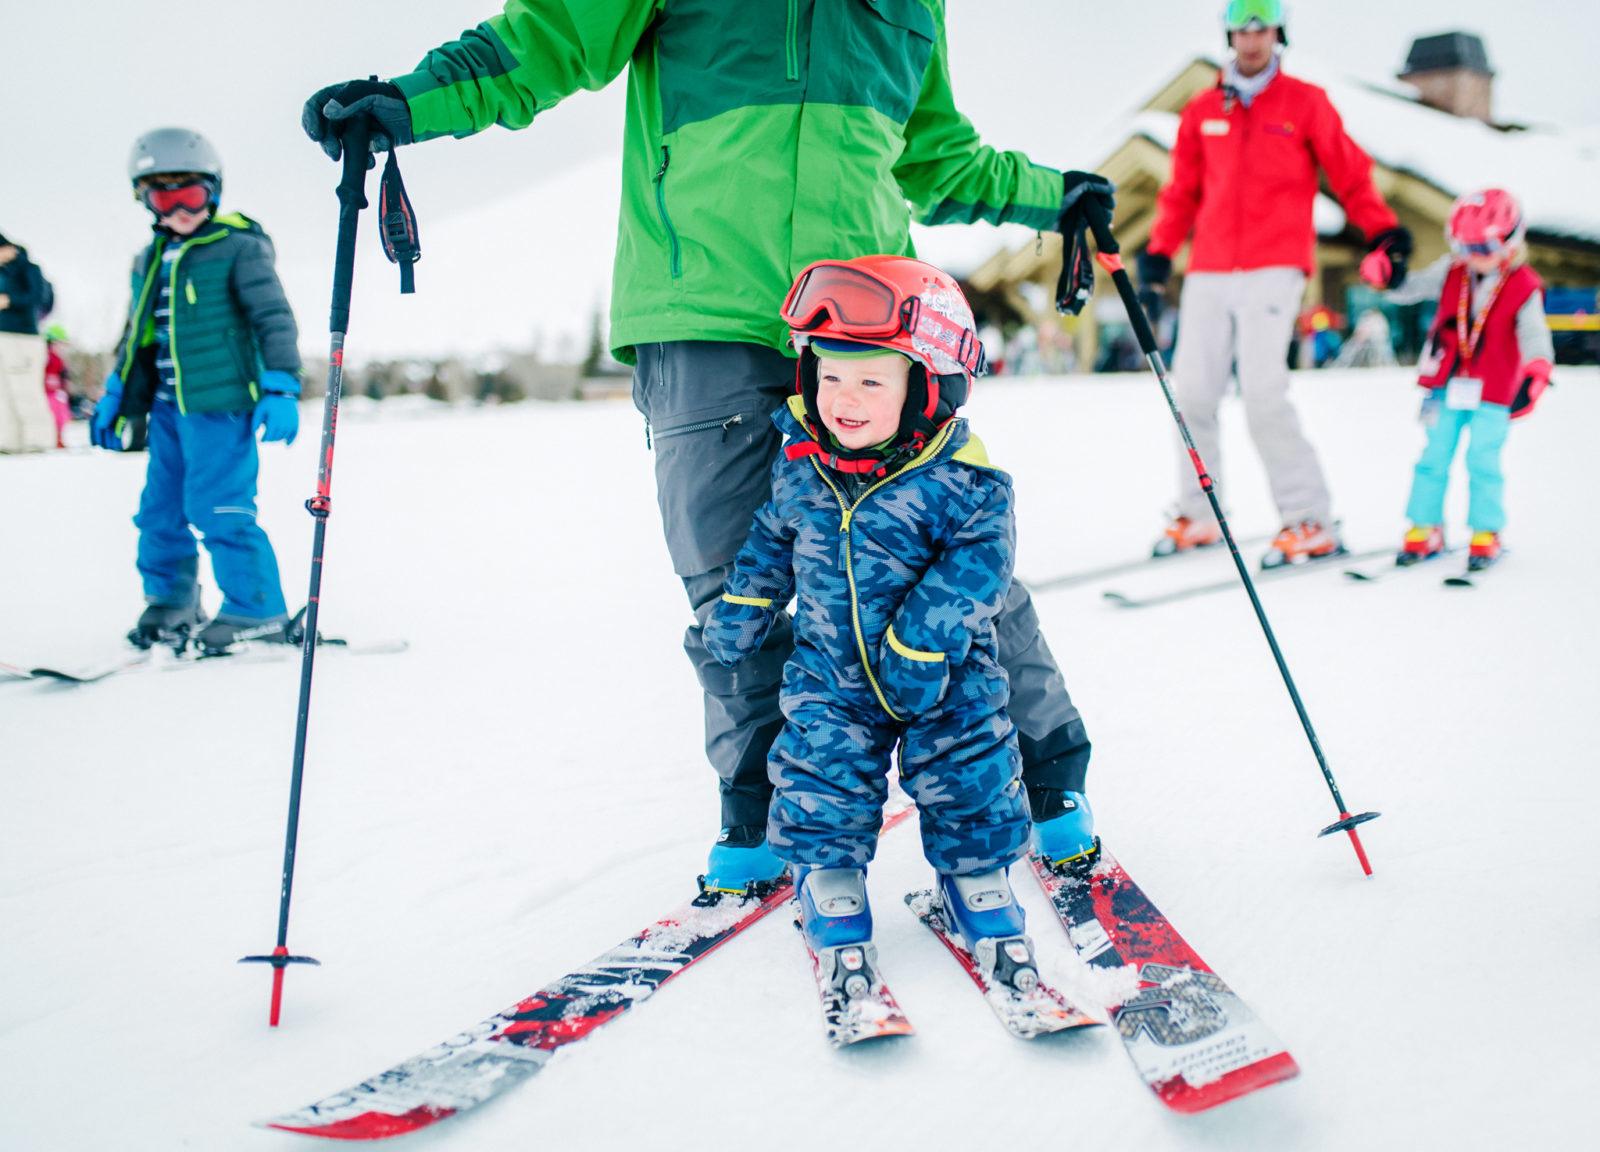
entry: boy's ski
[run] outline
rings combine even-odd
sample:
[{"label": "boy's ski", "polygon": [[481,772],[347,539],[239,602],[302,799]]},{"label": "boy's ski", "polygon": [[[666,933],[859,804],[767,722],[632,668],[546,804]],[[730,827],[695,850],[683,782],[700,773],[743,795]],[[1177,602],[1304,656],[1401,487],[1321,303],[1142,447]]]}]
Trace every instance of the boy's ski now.
[{"label": "boy's ski", "polygon": [[1435,561],[1443,557],[1461,553],[1462,547],[1448,547],[1409,565],[1400,565],[1392,559],[1387,563],[1344,569],[1343,575],[1354,582],[1363,583],[1377,582],[1398,574],[1426,568]]},{"label": "boy's ski", "polygon": [[[504,1011],[379,1074],[303,1108],[259,1122],[259,1126],[338,1140],[377,1139],[416,1131],[485,1102],[538,1072],[555,1052],[583,1038],[652,995],[656,990],[791,898],[793,886],[786,880],[764,895],[744,897],[695,897],[617,946]],[[899,807],[885,813],[883,832],[906,820],[915,809],[903,796]]]},{"label": "boy's ski", "polygon": [[[139,651],[99,664],[26,667],[0,664],[0,671],[36,680],[48,680],[79,685],[99,682],[120,673],[136,671],[170,672],[225,662],[232,665],[283,662],[299,659],[301,651],[299,645],[275,644],[246,644],[228,652],[206,656],[190,649],[178,655],[159,648]],[[388,639],[362,642],[335,637],[322,637],[318,647],[340,650],[354,656],[395,654],[408,650],[408,642],[401,639]]]},{"label": "boy's ski", "polygon": [[[1051,591],[1075,586],[1112,576],[1139,571],[1155,565],[1170,566],[1171,562],[1184,557],[1227,553],[1219,538],[1218,543],[1162,555],[1148,554],[1140,558],[1077,571],[1037,580],[1019,579],[1032,592]],[[1263,534],[1240,539],[1236,542],[1242,546],[1252,546],[1270,541],[1275,534]]]},{"label": "boy's ski", "polygon": [[1499,555],[1480,567],[1474,568],[1469,564],[1465,570],[1457,574],[1444,578],[1442,582],[1444,587],[1451,587],[1472,588],[1476,586],[1476,581],[1493,568],[1498,567],[1508,553],[1505,549]]},{"label": "boy's ski", "polygon": [[[875,948],[871,944],[842,946],[823,950],[829,954],[826,972],[824,958],[805,944],[821,1006],[827,1039],[833,1047],[839,1048],[870,1040],[914,1033],[914,1028],[899,1006],[878,970]],[[847,994],[832,970],[836,963],[842,972],[861,979],[867,986],[855,994]],[[796,930],[800,927],[796,904]]]},{"label": "boy's ski", "polygon": [[1006,984],[992,981],[969,950],[950,932],[941,902],[932,890],[924,890],[906,894],[905,901],[912,912],[938,938],[980,990],[1004,1027],[1018,1038],[1027,1039],[1046,1034],[1100,1024],[1097,1020],[1073,1006],[1061,993],[1041,982],[1029,992],[1022,992]]},{"label": "boy's ski", "polygon": [[[1233,590],[1241,587],[1241,581],[1235,576],[1211,582],[1176,587],[1144,596],[1130,595],[1114,590],[1106,590],[1101,594],[1105,599],[1123,608],[1144,608]],[[1349,562],[1370,559],[1391,553],[1390,547],[1357,552],[1341,551],[1324,557],[1257,571],[1251,576],[1256,584],[1269,583],[1333,567],[1336,562]]]},{"label": "boy's ski", "polygon": [[1166,1106],[1183,1113],[1199,1112],[1299,1074],[1294,1059],[1223,980],[1214,973],[1105,849],[1088,873],[1059,874],[1037,853],[1029,855],[1031,864],[1080,958],[1098,970],[1126,969],[1134,992],[1105,1008],[1141,1076]]}]

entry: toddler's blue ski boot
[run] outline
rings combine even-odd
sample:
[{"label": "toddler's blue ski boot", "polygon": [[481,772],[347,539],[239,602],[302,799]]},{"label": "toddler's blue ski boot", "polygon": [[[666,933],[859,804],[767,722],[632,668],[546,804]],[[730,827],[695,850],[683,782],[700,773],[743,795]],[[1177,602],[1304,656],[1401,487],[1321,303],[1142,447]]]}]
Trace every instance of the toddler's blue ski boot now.
[{"label": "toddler's blue ski boot", "polygon": [[702,897],[714,901],[724,895],[761,897],[770,892],[784,877],[787,864],[773,853],[767,843],[764,824],[723,827],[708,858],[706,872],[699,879]]},{"label": "toddler's blue ski boot", "polygon": [[867,995],[875,983],[876,950],[871,941],[872,919],[866,891],[864,868],[822,868],[802,866],[797,869],[796,887],[801,929],[808,947],[816,958],[819,982],[849,999]]},{"label": "toddler's blue ski boot", "polygon": [[1033,837],[1036,849],[1053,868],[1060,870],[1080,870],[1090,868],[1099,857],[1099,841],[1094,831],[1094,817],[1084,793],[1046,788],[1029,789],[1030,805],[1034,820]]},{"label": "toddler's blue ski boot", "polygon": [[1031,940],[1025,935],[1025,915],[1011,888],[1006,869],[968,876],[939,875],[939,894],[949,926],[958,934],[985,974],[993,981],[1026,993],[1039,986],[1039,977]]}]

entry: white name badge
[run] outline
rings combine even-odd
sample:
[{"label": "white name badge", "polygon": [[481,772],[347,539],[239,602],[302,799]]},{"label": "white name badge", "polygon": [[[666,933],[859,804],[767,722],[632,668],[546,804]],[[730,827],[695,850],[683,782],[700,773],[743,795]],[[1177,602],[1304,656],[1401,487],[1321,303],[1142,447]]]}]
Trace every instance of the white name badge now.
[{"label": "white name badge", "polygon": [[1472,377],[1453,377],[1448,381],[1445,400],[1445,405],[1448,409],[1469,411],[1475,410],[1481,405],[1482,381]]},{"label": "white name badge", "polygon": [[1200,127],[1203,135],[1214,136],[1228,135],[1230,128],[1230,121],[1223,119],[1209,119],[1203,120]]}]

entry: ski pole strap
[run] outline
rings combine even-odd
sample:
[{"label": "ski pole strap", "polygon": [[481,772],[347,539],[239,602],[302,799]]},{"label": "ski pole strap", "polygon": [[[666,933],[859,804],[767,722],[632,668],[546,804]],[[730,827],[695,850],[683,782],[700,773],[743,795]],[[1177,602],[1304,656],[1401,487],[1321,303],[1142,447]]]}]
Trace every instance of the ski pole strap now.
[{"label": "ski pole strap", "polygon": [[391,149],[381,178],[379,202],[381,240],[386,257],[399,266],[402,295],[414,293],[413,265],[421,256],[419,232],[415,212],[405,190],[396,157],[396,149]]}]

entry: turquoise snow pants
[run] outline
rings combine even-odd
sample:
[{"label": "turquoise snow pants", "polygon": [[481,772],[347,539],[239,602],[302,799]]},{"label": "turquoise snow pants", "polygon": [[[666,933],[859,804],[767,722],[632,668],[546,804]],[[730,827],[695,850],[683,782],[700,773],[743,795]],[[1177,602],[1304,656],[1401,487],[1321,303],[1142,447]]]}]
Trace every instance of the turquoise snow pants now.
[{"label": "turquoise snow pants", "polygon": [[1505,527],[1504,488],[1501,454],[1510,427],[1509,409],[1504,405],[1482,404],[1474,410],[1456,410],[1440,405],[1433,410],[1426,446],[1415,467],[1406,513],[1412,525],[1429,526],[1442,524],[1450,468],[1463,432],[1470,431],[1466,457],[1469,491],[1468,523],[1473,532],[1499,532]]}]

